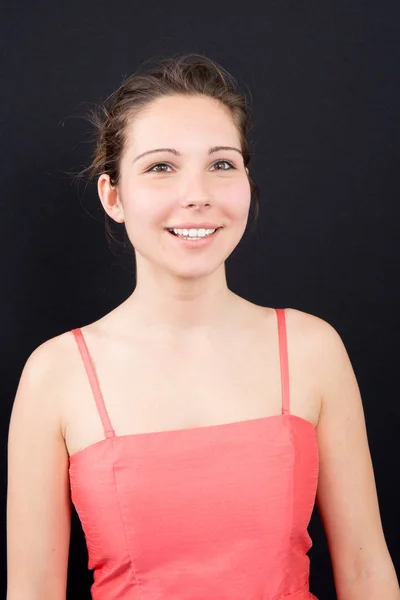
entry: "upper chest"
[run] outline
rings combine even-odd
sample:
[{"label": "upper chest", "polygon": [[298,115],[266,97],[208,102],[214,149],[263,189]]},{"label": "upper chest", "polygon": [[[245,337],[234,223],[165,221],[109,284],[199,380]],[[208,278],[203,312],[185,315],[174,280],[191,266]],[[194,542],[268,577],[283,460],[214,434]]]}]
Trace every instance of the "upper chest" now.
[{"label": "upper chest", "polygon": [[[104,400],[112,425],[117,435],[174,429],[184,429],[280,414],[282,405],[281,371],[279,345],[276,329],[271,323],[231,332],[227,335],[200,335],[195,342],[189,338],[170,337],[154,339],[149,336],[122,342],[112,340],[108,343],[97,344],[87,335],[88,346]],[[83,365],[77,356],[64,401],[64,426],[66,442],[70,453],[104,438],[102,427]],[[318,390],[296,346],[292,344],[290,355],[291,412],[317,423],[319,404]]]}]

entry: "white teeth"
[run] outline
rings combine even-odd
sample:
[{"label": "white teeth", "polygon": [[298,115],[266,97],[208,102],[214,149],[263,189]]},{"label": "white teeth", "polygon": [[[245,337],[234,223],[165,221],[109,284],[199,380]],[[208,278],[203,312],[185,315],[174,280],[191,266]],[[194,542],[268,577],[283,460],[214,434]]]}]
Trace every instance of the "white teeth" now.
[{"label": "white teeth", "polygon": [[194,228],[187,230],[189,229],[179,229],[173,228],[172,230],[176,235],[181,236],[195,238],[200,238],[205,237],[212,234],[217,230],[215,229],[203,229],[205,228],[195,229]]}]

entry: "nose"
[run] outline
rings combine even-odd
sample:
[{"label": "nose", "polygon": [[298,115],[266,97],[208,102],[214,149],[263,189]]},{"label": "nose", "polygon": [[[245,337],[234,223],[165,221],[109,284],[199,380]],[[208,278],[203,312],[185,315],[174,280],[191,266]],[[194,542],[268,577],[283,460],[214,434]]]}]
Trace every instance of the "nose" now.
[{"label": "nose", "polygon": [[207,185],[206,184],[204,175],[198,175],[192,174],[188,178],[186,185],[183,186],[182,195],[182,206],[189,208],[198,208],[211,206],[212,202],[211,195]]},{"label": "nose", "polygon": [[207,207],[211,205],[211,204],[208,199],[203,198],[205,199],[197,199],[192,201],[188,201],[184,203],[187,208],[196,208]]}]

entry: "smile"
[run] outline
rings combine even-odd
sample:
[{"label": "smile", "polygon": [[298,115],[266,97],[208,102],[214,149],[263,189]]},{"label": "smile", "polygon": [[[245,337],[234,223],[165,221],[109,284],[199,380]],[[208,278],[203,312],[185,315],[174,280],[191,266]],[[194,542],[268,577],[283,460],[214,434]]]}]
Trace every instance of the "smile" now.
[{"label": "smile", "polygon": [[185,239],[202,239],[209,236],[214,234],[218,228],[214,229],[209,229],[201,228],[197,229],[193,228],[189,229],[185,229],[169,228],[168,231],[172,234],[178,237],[181,237]]},{"label": "smile", "polygon": [[218,227],[214,229],[209,229],[201,228],[197,229],[193,228],[188,229],[166,228],[165,230],[170,236],[171,241],[175,240],[175,243],[188,248],[202,248],[212,244],[214,240],[218,237],[223,227]]}]

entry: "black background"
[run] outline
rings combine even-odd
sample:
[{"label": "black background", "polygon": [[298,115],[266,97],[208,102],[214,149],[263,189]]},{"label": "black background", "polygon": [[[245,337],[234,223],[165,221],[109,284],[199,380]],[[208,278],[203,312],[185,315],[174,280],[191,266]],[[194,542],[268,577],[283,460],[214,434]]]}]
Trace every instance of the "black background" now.
[{"label": "black background", "polygon": [[[398,372],[400,213],[398,192],[400,64],[399,2],[350,0],[266,1],[256,10],[247,4],[238,13],[229,2],[215,5],[117,2],[101,5],[93,0],[45,3],[3,1],[0,17],[1,73],[0,145],[1,217],[0,225],[1,261],[1,448],[2,514],[5,520],[7,431],[13,399],[24,362],[35,347],[48,338],[98,318],[124,300],[133,288],[132,260],[117,246],[110,249],[104,234],[103,216],[94,186],[76,186],[71,174],[87,164],[91,153],[90,128],[83,118],[89,104],[103,100],[149,56],[199,51],[222,64],[251,95],[253,103],[253,128],[250,135],[252,176],[261,188],[261,212],[257,232],[246,237],[227,264],[230,288],[259,305],[294,307],[323,317],[338,330],[348,350],[361,388],[386,540],[396,568],[400,572],[399,485],[399,432],[400,422]],[[311,590],[322,600],[335,598],[328,551],[317,513],[309,526],[314,545],[311,551]],[[91,575],[87,570],[87,555],[79,523],[74,515],[71,548],[68,598],[89,598]],[[1,544],[3,586],[6,580],[5,529]]]}]

